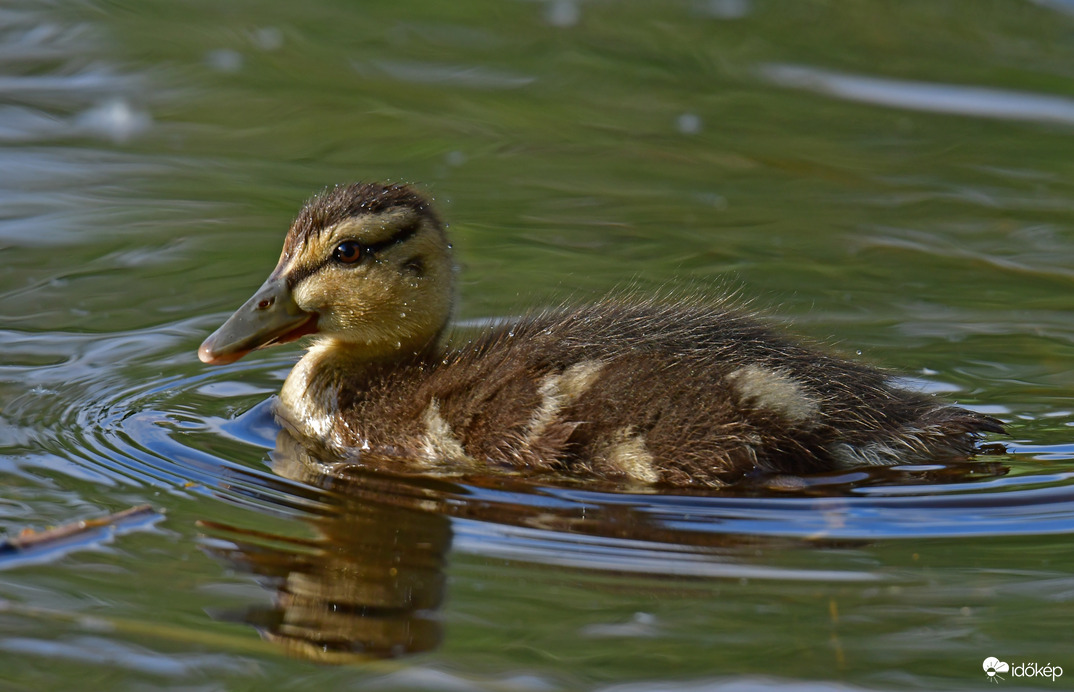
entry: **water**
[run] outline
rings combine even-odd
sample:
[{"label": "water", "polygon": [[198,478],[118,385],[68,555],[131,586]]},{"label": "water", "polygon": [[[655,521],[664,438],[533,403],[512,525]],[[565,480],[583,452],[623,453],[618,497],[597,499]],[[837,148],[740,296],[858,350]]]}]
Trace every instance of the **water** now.
[{"label": "water", "polygon": [[[149,503],[154,515],[41,552],[0,560],[1,679],[8,689],[369,689],[608,690],[981,688],[985,657],[1074,668],[1068,636],[1074,598],[1074,489],[1072,157],[1074,11],[1068,2],[636,2],[318,3],[149,3],[10,4],[0,11],[0,434],[0,527],[8,536]],[[432,478],[368,471],[324,479],[273,422],[267,406],[298,354],[292,346],[212,370],[196,362],[196,346],[270,271],[288,222],[306,196],[324,185],[358,179],[414,180],[435,197],[453,233],[464,271],[460,320],[481,321],[569,297],[583,301],[630,282],[642,289],[738,290],[800,334],[909,375],[914,383],[1009,421],[1011,434],[975,463],[829,473],[792,488],[743,487],[727,493],[631,494],[598,487],[481,477]],[[1002,684],[1061,688],[1064,680],[1019,677],[1008,671]]]}]

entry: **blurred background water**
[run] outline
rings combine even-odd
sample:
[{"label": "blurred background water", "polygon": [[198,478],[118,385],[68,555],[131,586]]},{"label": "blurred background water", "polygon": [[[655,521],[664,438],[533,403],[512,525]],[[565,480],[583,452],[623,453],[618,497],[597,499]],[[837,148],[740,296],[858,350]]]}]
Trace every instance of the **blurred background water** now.
[{"label": "blurred background water", "polygon": [[[0,560],[0,679],[6,689],[250,689],[607,690],[980,688],[985,657],[1074,668],[1069,628],[1074,611],[1074,405],[1074,228],[1074,4],[1063,0],[853,2],[771,0],[394,2],[13,2],[0,11],[0,527],[9,536],[150,502],[152,517],[49,550]],[[674,286],[704,292],[737,289],[794,331],[909,376],[919,385],[1011,422],[1004,453],[969,464],[828,474],[792,491],[659,496],[488,479],[406,478],[359,470],[345,478],[319,478],[278,432],[267,406],[299,352],[280,348],[216,370],[197,363],[195,347],[269,272],[300,202],[322,186],[356,179],[417,182],[449,219],[464,271],[459,319],[491,318],[568,297],[586,301],[629,282],[651,292]],[[1008,675],[1005,684],[1063,685]]]}]

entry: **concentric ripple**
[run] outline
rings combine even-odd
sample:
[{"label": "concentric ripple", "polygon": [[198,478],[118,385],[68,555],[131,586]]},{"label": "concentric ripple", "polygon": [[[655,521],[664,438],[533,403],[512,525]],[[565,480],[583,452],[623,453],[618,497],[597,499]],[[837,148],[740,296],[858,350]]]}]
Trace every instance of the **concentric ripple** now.
[{"label": "concentric ripple", "polygon": [[[480,476],[433,478],[400,475],[358,466],[344,474],[324,478],[292,452],[271,415],[271,401],[293,359],[287,352],[211,370],[193,363],[193,348],[181,348],[191,335],[205,331],[199,322],[105,336],[38,335],[8,331],[0,333],[0,341],[16,363],[0,368],[0,388],[20,382],[24,390],[4,407],[2,420],[20,446],[26,465],[42,466],[104,485],[152,486],[176,493],[203,493],[260,513],[326,519],[379,506],[448,517],[455,533],[455,550],[541,563],[672,574],[759,574],[757,569],[713,559],[713,551],[760,539],[816,543],[930,537],[991,537],[1074,532],[1074,473],[1034,462],[1031,457],[1062,450],[1014,449],[1020,452],[957,465],[871,469],[739,487],[720,494],[638,494],[562,482],[551,484],[510,477]],[[771,572],[780,578],[871,579],[866,573]],[[189,352],[191,363],[179,363],[172,353]],[[193,374],[167,375],[161,371],[187,371]]]}]

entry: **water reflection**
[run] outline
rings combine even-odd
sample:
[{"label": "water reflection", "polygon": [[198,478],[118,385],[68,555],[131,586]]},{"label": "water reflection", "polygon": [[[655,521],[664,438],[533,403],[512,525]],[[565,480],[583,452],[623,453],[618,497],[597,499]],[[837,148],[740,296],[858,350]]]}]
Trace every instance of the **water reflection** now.
[{"label": "water reflection", "polygon": [[[452,535],[449,518],[432,512],[378,500],[367,493],[341,494],[340,501],[330,512],[307,520],[316,537],[310,540],[289,539],[206,522],[202,525],[232,539],[231,545],[211,545],[208,550],[239,568],[267,578],[275,592],[272,606],[253,608],[242,615],[242,620],[257,627],[265,638],[278,644],[294,656],[335,663],[372,657],[391,657],[430,650],[440,644],[441,628],[436,612],[443,600],[445,588],[444,566]],[[290,479],[330,486],[329,479],[315,475],[316,462],[283,430],[272,458],[274,471]]]}]

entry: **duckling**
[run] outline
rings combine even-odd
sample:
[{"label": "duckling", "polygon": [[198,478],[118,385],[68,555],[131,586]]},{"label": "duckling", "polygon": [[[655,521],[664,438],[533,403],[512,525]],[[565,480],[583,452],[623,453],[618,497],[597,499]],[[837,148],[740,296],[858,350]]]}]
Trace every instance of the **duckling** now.
[{"label": "duckling", "polygon": [[587,307],[538,311],[492,327],[467,340],[444,339],[454,304],[455,265],[444,224],[429,202],[411,187],[397,184],[350,184],[329,189],[309,199],[289,229],[278,264],[262,287],[201,345],[198,357],[207,364],[230,364],[254,350],[315,334],[315,340],[284,382],[276,408],[283,426],[340,458],[394,457],[422,470],[512,469],[618,480],[628,484],[719,487],[759,472],[797,474],[861,465],[890,465],[969,456],[983,433],[1005,431],[999,420],[898,387],[887,373],[804,346],[732,306],[729,301],[604,300]]}]

